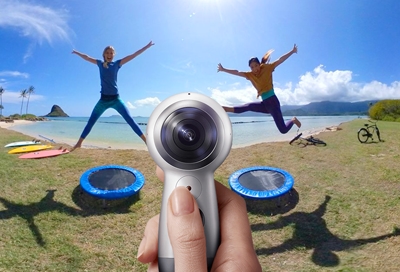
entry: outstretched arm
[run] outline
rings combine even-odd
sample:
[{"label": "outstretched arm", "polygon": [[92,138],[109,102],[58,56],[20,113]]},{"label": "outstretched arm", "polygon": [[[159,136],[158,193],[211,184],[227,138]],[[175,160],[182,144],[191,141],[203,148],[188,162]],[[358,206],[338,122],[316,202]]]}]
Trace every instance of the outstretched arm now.
[{"label": "outstretched arm", "polygon": [[146,45],[146,46],[132,54],[127,56],[122,59],[121,58],[120,66],[121,66],[126,63],[133,59],[142,53],[149,48],[155,44],[151,41]]},{"label": "outstretched arm", "polygon": [[96,59],[93,58],[85,54],[79,52],[75,50],[74,51],[73,49],[72,54],[75,54],[79,56],[85,60],[90,62],[94,64],[98,64],[97,63]]},{"label": "outstretched arm", "polygon": [[275,62],[276,66],[275,67],[279,65],[289,58],[292,54],[297,53],[297,46],[298,45],[294,44],[293,49],[289,52],[282,56],[276,61]]},{"label": "outstretched arm", "polygon": [[234,75],[244,77],[246,77],[245,73],[241,72],[240,72],[237,70],[233,70],[224,68],[219,62],[217,72],[221,72],[220,71],[228,73]]}]

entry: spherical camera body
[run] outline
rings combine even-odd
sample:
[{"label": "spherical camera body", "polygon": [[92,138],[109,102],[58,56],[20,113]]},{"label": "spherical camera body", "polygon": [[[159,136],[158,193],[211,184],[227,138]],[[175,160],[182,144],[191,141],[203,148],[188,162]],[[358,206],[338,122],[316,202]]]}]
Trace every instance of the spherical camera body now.
[{"label": "spherical camera body", "polygon": [[216,252],[220,243],[220,234],[218,208],[215,190],[214,177],[214,172],[223,162],[230,152],[232,141],[232,128],[230,120],[223,108],[214,100],[204,95],[196,93],[181,93],[168,98],[158,105],[151,115],[147,125],[147,146],[150,154],[156,163],[164,172],[165,177],[160,217],[158,258],[160,271],[174,271],[174,257],[167,230],[167,202],[172,191],[178,186],[185,186],[192,194],[196,200],[200,210],[199,215],[202,219],[206,238],[208,267],[210,268]]}]

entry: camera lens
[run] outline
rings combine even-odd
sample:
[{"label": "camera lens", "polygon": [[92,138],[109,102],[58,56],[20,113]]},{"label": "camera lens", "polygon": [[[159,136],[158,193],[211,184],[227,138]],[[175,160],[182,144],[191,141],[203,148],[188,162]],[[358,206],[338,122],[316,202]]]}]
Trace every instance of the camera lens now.
[{"label": "camera lens", "polygon": [[177,146],[178,146],[183,150],[189,151],[196,150],[204,141],[204,130],[201,124],[196,121],[192,120],[184,120],[178,124],[174,130],[174,140]]},{"label": "camera lens", "polygon": [[187,142],[188,143],[194,143],[194,142],[196,139],[196,132],[191,128],[182,127],[179,131],[179,138],[181,141],[183,140]]},{"label": "camera lens", "polygon": [[213,120],[207,113],[197,108],[189,107],[181,108],[168,116],[162,126],[161,133],[161,141],[166,153],[176,161],[186,163],[196,163],[201,161],[208,157],[211,154],[215,147],[217,142],[217,130]]}]

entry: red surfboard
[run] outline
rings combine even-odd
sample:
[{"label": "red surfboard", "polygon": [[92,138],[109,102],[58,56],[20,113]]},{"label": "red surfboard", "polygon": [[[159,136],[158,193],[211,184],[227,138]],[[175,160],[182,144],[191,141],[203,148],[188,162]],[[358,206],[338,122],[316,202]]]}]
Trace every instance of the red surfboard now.
[{"label": "red surfboard", "polygon": [[70,152],[66,149],[65,149],[59,148],[61,149],[53,150],[47,150],[35,152],[27,153],[20,156],[18,157],[21,159],[37,159],[41,158],[52,157],[60,155],[69,153]]}]

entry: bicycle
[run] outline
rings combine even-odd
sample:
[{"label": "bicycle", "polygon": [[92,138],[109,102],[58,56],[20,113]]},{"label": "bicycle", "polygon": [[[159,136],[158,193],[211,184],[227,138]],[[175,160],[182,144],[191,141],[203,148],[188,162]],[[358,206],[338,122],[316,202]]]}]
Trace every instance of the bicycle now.
[{"label": "bicycle", "polygon": [[292,143],[298,140],[297,145],[302,145],[302,147],[304,147],[308,145],[321,146],[326,146],[327,144],[323,141],[311,135],[307,137],[302,137],[302,133],[301,133],[297,135],[288,143],[291,145],[292,145]]},{"label": "bicycle", "polygon": [[364,124],[364,127],[359,129],[357,134],[359,142],[362,143],[366,143],[370,137],[372,141],[374,140],[373,137],[374,132],[375,132],[378,138],[379,142],[383,142],[380,137],[380,131],[378,127],[377,126],[377,121],[375,121],[367,120],[372,123],[374,124]]}]

